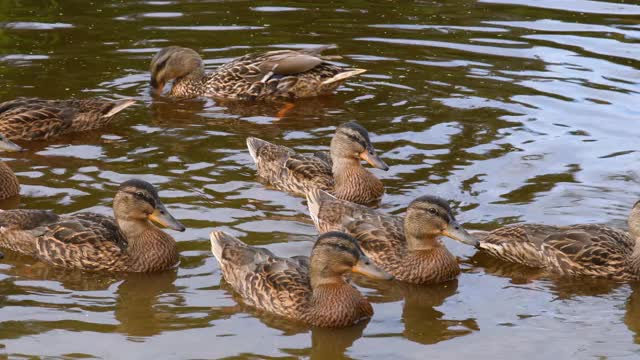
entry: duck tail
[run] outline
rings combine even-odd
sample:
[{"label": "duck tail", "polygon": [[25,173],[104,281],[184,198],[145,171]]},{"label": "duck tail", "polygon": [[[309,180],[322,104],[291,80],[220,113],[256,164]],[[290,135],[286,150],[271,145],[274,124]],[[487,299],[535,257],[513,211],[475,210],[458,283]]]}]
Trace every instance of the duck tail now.
[{"label": "duck tail", "polygon": [[491,244],[487,243],[483,243],[484,238],[486,238],[490,233],[489,231],[475,230],[473,231],[469,231],[470,234],[478,240],[476,245],[474,246],[479,249],[482,248],[483,244],[485,244],[488,246],[492,246]]},{"label": "duck tail", "polygon": [[111,102],[112,105],[104,115],[101,115],[105,118],[108,118],[113,116],[128,107],[136,103],[136,100],[132,99],[122,99],[124,100],[119,100]]},{"label": "duck tail", "polygon": [[222,263],[222,257],[223,249],[228,245],[232,245],[237,244],[242,242],[236,238],[221,231],[214,231],[210,233],[211,248],[212,252],[218,261],[218,262]]},{"label": "duck tail", "polygon": [[336,83],[340,83],[346,81],[346,79],[359,75],[367,71],[366,69],[353,69],[343,72],[339,73],[332,77],[328,79],[323,81],[321,84],[323,86],[331,85]]},{"label": "duck tail", "polygon": [[336,199],[335,197],[325,191],[318,189],[313,189],[306,193],[309,212],[312,219],[316,225],[316,227],[319,227],[319,215],[321,207],[323,201]]},{"label": "duck tail", "polygon": [[259,156],[258,153],[263,146],[270,144],[269,142],[253,137],[248,137],[246,140],[247,147],[254,162],[255,162],[257,165]]}]

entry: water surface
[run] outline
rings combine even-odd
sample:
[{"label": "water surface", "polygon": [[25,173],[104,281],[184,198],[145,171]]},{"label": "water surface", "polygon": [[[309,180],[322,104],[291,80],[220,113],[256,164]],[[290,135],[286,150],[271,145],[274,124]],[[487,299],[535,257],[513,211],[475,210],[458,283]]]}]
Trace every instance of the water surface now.
[{"label": "water surface", "polygon": [[[87,210],[108,214],[117,184],[134,176],[155,183],[170,210],[190,229],[183,233],[170,232],[178,241],[182,260],[178,270],[152,275],[110,276],[55,269],[11,253],[0,264],[0,358],[51,356],[58,358],[389,358],[412,359],[437,358],[636,358],[640,353],[640,289],[626,284],[550,280],[531,270],[494,261],[448,239],[445,244],[462,260],[463,273],[456,282],[417,288],[395,283],[357,282],[374,306],[375,315],[369,323],[342,330],[311,329],[261,314],[242,305],[224,282],[209,249],[208,233],[215,227],[283,255],[308,254],[316,234],[302,199],[266,188],[257,179],[244,139],[253,135],[303,151],[326,149],[336,125],[355,119],[370,130],[373,142],[391,168],[389,172],[374,171],[387,186],[383,210],[400,214],[412,199],[426,193],[450,198],[459,220],[474,229],[491,229],[504,224],[525,221],[559,224],[594,222],[623,226],[631,205],[640,197],[638,103],[640,96],[640,5],[627,1],[523,1],[517,0],[311,3],[300,1],[99,1],[28,1],[0,1],[0,100],[30,95],[48,98],[133,97],[141,100],[107,129],[28,145],[29,152],[3,155],[23,183],[21,199],[1,206],[50,209],[65,213]],[[182,101],[150,98],[148,66],[151,56],[165,45],[180,45],[197,49],[210,69],[246,52],[337,43],[343,64],[369,69],[368,73],[345,84],[335,97],[302,101],[282,119],[277,119],[278,105],[221,104],[205,99]]]}]

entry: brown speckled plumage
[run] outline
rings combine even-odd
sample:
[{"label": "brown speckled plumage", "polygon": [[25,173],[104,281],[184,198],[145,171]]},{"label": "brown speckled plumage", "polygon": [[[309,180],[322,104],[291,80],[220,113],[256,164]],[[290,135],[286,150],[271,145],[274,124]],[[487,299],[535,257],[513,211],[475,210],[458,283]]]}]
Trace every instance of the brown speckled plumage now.
[{"label": "brown speckled plumage", "polygon": [[247,144],[248,148],[257,166],[258,175],[266,180],[276,188],[303,196],[312,189],[319,189],[327,191],[342,199],[366,205],[377,205],[384,193],[384,187],[381,181],[360,164],[360,154],[367,153],[371,164],[384,170],[389,169],[376,154],[365,129],[353,121],[339,126],[331,143],[331,155],[299,154],[287,147],[273,144],[257,138],[247,138]]},{"label": "brown speckled plumage", "polygon": [[[16,176],[9,166],[0,159],[0,200],[7,199],[18,195],[20,191],[20,187],[19,182]],[[9,140],[4,134],[0,133],[0,151],[8,151],[13,152],[22,150],[22,148]]]},{"label": "brown speckled plumage", "polygon": [[640,280],[640,249],[637,244],[640,226],[640,205],[636,203],[629,218],[630,233],[599,224],[586,224],[566,226],[553,226],[537,224],[519,224],[506,226],[489,232],[479,232],[476,236],[480,240],[478,248],[502,260],[544,269],[553,274],[567,276],[586,276],[607,278],[617,280]]},{"label": "brown speckled plumage", "polygon": [[131,180],[122,184],[114,200],[114,212],[116,219],[102,215],[91,213],[81,213],[69,215],[57,215],[50,211],[34,210],[12,210],[0,212],[0,247],[35,257],[40,260],[61,267],[100,271],[112,271],[143,272],[160,271],[174,267],[178,261],[178,254],[174,239],[148,222],[157,211],[163,214],[165,222],[173,219],[174,223],[170,223],[176,229],[183,230],[177,221],[169,216],[150,184],[137,180]]},{"label": "brown speckled plumage", "polygon": [[[322,191],[314,190],[307,195],[310,213],[319,232],[334,230],[344,231],[356,238],[364,253],[383,269],[402,281],[418,284],[439,283],[454,279],[460,272],[457,260],[437,237],[442,235],[451,236],[444,232],[455,226],[461,236],[469,236],[455,221],[447,204],[441,199],[433,197],[424,197],[416,199],[409,207],[405,218],[387,215],[364,206],[337,199]],[[430,214],[426,210],[437,209],[438,214]]]},{"label": "brown speckled plumage", "polygon": [[345,281],[343,274],[351,269],[358,262],[366,258],[357,247],[355,240],[347,235],[340,233],[330,233],[320,236],[312,252],[311,258],[299,256],[288,258],[280,258],[265,249],[248,246],[239,240],[222,232],[213,232],[211,236],[212,250],[220,265],[225,279],[242,297],[244,302],[259,309],[316,326],[327,327],[343,327],[371,317],[373,313],[373,309],[366,299],[353,287]]},{"label": "brown speckled plumage", "polygon": [[5,102],[0,104],[0,132],[13,140],[40,140],[73,132],[97,129],[107,125],[118,112],[135,103],[132,99],[113,101],[98,99],[74,100],[46,100],[34,98],[20,98],[15,100]]},{"label": "brown speckled plumage", "polygon": [[243,100],[272,99],[290,99],[327,95],[335,91],[346,79],[364,72],[366,70],[343,68],[329,63],[319,54],[330,46],[324,46],[300,50],[279,50],[245,55],[221,66],[209,74],[205,73],[203,62],[199,54],[191,49],[171,45],[157,53],[151,61],[151,86],[157,91],[162,91],[166,82],[175,79],[171,92],[172,97],[191,97],[206,96],[220,98]]},{"label": "brown speckled plumage", "polygon": [[16,176],[9,166],[4,162],[0,159],[0,200],[1,200],[16,196],[19,194],[20,188],[19,182]]}]

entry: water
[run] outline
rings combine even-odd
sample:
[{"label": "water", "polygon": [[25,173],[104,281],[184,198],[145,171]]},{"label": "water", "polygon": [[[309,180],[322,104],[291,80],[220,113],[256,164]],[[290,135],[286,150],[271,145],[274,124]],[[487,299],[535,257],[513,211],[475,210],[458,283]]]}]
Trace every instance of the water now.
[{"label": "water", "polygon": [[[169,209],[190,229],[183,233],[170,233],[178,240],[182,263],[176,271],[150,275],[114,276],[59,270],[10,253],[0,264],[0,359],[39,356],[74,358],[401,358],[634,358],[640,354],[640,289],[626,284],[548,280],[534,271],[500,263],[449,240],[445,243],[462,261],[463,273],[455,282],[427,287],[359,282],[360,288],[374,305],[375,315],[369,323],[342,330],[310,329],[259,313],[240,304],[221,279],[220,271],[209,249],[208,233],[215,227],[283,255],[308,254],[315,235],[303,199],[268,189],[258,181],[243,139],[254,135],[304,151],[326,149],[335,126],[353,118],[366,126],[391,171],[377,172],[387,187],[383,210],[400,214],[410,201],[421,194],[436,194],[452,200],[459,220],[472,229],[491,229],[503,224],[524,221],[566,224],[597,221],[622,227],[632,204],[640,197],[638,103],[640,96],[640,5],[629,1],[584,1],[458,0],[450,1],[316,3],[245,1],[110,1],[89,3],[82,1],[0,1],[0,100],[22,96],[139,98],[139,105],[124,112],[110,128],[27,145],[28,153],[2,154],[24,184],[20,201],[1,206],[52,209],[62,213],[89,210],[110,215],[111,200],[118,183],[135,175],[156,184]],[[177,102],[168,99],[152,100],[148,92],[149,58],[162,46],[177,45],[192,47],[204,56],[208,69],[249,51],[337,43],[344,63],[370,71],[342,87],[335,97],[300,102],[284,119],[276,119],[277,105],[217,104],[205,99]]]}]

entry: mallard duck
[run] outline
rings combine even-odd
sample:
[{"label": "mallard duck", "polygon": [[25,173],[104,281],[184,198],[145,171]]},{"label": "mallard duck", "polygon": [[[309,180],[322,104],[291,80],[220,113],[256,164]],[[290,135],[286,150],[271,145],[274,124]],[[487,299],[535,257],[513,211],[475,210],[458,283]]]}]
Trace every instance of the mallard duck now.
[{"label": "mallard duck", "polygon": [[405,217],[391,216],[358,204],[338,199],[323,191],[315,189],[307,194],[308,207],[312,218],[319,231],[340,230],[352,235],[358,242],[364,253],[377,265],[400,281],[416,284],[440,283],[456,278],[460,271],[456,257],[450,253],[438,238],[444,236],[469,244],[474,245],[478,242],[457,222],[447,202],[440,198],[432,196],[422,196],[414,200],[407,209]]},{"label": "mallard duck", "polygon": [[171,96],[188,98],[202,96],[238,100],[277,99],[291,99],[327,95],[335,91],[346,79],[367,71],[362,69],[343,68],[326,62],[327,57],[320,56],[322,51],[331,47],[330,45],[300,50],[278,50],[245,55],[221,66],[212,72],[206,74],[201,56],[192,49],[176,46],[169,46],[159,51],[153,58],[150,66],[152,90],[157,94],[161,93],[166,82],[175,79],[171,92]]},{"label": "mallard duck", "polygon": [[[20,188],[19,182],[16,176],[8,165],[1,160],[0,161],[0,200],[1,200],[16,196],[19,194]],[[22,148],[9,140],[2,134],[0,134],[0,150],[13,152],[22,150]]]},{"label": "mallard duck", "polygon": [[20,98],[5,102],[0,104],[0,132],[12,140],[39,140],[46,139],[56,136],[73,132],[93,130],[107,125],[116,114],[135,103],[135,100],[129,99],[113,101],[100,99],[70,100],[46,100],[35,98]]},{"label": "mallard duck", "polygon": [[473,234],[479,239],[478,248],[499,259],[532,267],[545,269],[549,273],[558,275],[599,277],[617,280],[640,280],[640,242],[635,241],[640,237],[640,200],[634,206],[628,219],[629,232],[624,231],[600,224],[582,224],[566,226],[554,226],[538,224],[520,224],[510,225],[488,232],[478,232]]},{"label": "mallard duck", "polygon": [[178,231],[184,231],[185,227],[169,214],[152,185],[144,181],[133,179],[121,184],[114,198],[113,207],[115,218],[88,212],[66,215],[58,215],[50,211],[36,210],[10,210],[0,212],[0,247],[35,257],[40,260],[61,267],[100,271],[135,272],[148,272],[165,270],[176,266],[178,258],[175,240],[170,236],[151,224],[151,221]]},{"label": "mallard duck", "polygon": [[251,137],[247,138],[247,146],[253,159],[257,166],[258,175],[267,180],[270,184],[279,189],[303,196],[312,189],[319,189],[327,191],[341,199],[365,205],[371,205],[379,202],[384,193],[384,187],[381,181],[361,165],[360,160],[363,159],[373,166],[386,171],[389,167],[380,159],[371,143],[367,130],[356,122],[352,121],[340,125],[331,141],[330,154],[318,153],[311,155],[298,154],[288,147],[273,144],[257,138]]},{"label": "mallard duck", "polygon": [[345,327],[372,316],[373,310],[368,301],[353,287],[345,281],[344,275],[350,272],[354,272],[378,279],[391,279],[392,277],[374,265],[362,252],[353,238],[346,234],[338,232],[329,232],[319,236],[314,246],[310,257],[298,256],[287,258],[278,257],[266,249],[249,246],[234,237],[221,232],[213,231],[211,235],[212,252],[218,261],[225,279],[247,304],[267,312],[321,327]]}]

